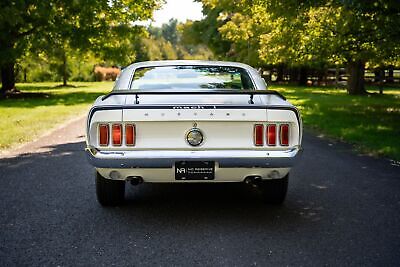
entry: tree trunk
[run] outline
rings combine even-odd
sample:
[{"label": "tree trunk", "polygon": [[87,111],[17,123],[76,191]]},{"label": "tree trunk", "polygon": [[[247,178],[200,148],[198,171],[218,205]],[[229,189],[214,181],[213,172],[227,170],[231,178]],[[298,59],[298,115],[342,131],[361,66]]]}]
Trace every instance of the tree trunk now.
[{"label": "tree trunk", "polygon": [[301,86],[305,86],[307,85],[308,77],[308,72],[307,67],[301,67],[300,70],[299,75],[299,79],[298,84]]},{"label": "tree trunk", "polygon": [[392,65],[391,64],[388,68],[388,77],[386,81],[388,83],[393,83],[394,81],[394,66]]},{"label": "tree trunk", "polygon": [[27,83],[27,68],[24,68],[23,71],[23,77],[24,83]]},{"label": "tree trunk", "polygon": [[280,64],[277,68],[277,75],[276,82],[282,82],[283,80],[284,73],[283,73],[284,71],[284,67],[281,65]]},{"label": "tree trunk", "polygon": [[298,68],[291,68],[290,70],[289,68],[290,82],[295,83],[293,82],[298,82],[298,78],[299,74]]},{"label": "tree trunk", "polygon": [[347,90],[350,95],[361,95],[366,94],[365,86],[364,85],[365,67],[365,63],[360,60],[356,60],[358,61],[352,61],[348,63],[348,75],[349,75],[348,79]]},{"label": "tree trunk", "polygon": [[11,63],[5,63],[5,64],[1,66],[1,75],[2,81],[1,96],[5,96],[8,91],[10,91],[15,88],[15,79],[14,66],[14,62],[9,62]]},{"label": "tree trunk", "polygon": [[336,66],[335,69],[335,86],[337,89],[339,85],[340,75],[340,70],[338,66]]},{"label": "tree trunk", "polygon": [[317,82],[319,86],[324,86],[325,84],[325,70],[323,69],[318,69],[317,72],[317,76],[318,82]]},{"label": "tree trunk", "polygon": [[385,70],[382,68],[378,68],[374,70],[374,74],[375,76],[374,81],[378,86],[380,95],[381,94],[383,94],[383,83],[385,79]]},{"label": "tree trunk", "polygon": [[67,86],[67,80],[68,78],[67,75],[68,77],[67,72],[67,59],[65,51],[64,50],[63,57],[63,86]]}]

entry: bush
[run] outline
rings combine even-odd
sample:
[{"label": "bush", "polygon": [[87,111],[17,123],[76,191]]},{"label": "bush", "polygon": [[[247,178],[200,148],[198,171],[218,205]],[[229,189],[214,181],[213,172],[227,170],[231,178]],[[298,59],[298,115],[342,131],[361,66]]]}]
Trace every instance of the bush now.
[{"label": "bush", "polygon": [[[39,55],[33,55],[26,56],[17,64],[16,71],[17,69],[16,76],[17,82],[24,82],[26,77],[26,82],[37,82],[52,81],[56,82],[62,80],[63,67],[62,62],[57,58],[50,57],[44,54]],[[70,51],[68,54],[67,63],[67,67],[68,81],[84,81],[88,82],[98,80],[106,80],[105,76],[99,79],[95,75],[93,67],[101,61],[90,53],[81,55],[79,52]],[[115,79],[117,73],[106,78],[109,80]]]}]

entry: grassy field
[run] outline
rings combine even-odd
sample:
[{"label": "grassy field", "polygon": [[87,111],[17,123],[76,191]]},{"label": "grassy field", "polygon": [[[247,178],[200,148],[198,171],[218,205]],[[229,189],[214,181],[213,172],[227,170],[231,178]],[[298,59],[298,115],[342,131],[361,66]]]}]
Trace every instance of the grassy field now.
[{"label": "grassy field", "polygon": [[28,94],[21,99],[0,99],[0,151],[14,147],[19,144],[31,141],[58,125],[62,125],[66,121],[85,113],[97,97],[102,94],[111,90],[113,83],[109,82],[85,83],[77,83],[73,82],[74,87],[57,87],[58,83],[41,83],[17,84],[17,88],[23,92]]},{"label": "grassy field", "polygon": [[[345,90],[331,87],[313,87],[283,86],[275,85],[270,88],[280,92],[284,95],[295,105],[300,108],[304,123],[305,128],[314,129],[318,132],[330,137],[338,138],[347,142],[354,144],[356,148],[360,151],[382,156],[386,156],[396,160],[400,160],[400,142],[398,138],[400,135],[400,87],[396,88],[384,88],[384,95],[374,94],[366,96],[348,96]],[[374,87],[369,87],[367,92],[374,93],[379,93],[378,88]]]}]

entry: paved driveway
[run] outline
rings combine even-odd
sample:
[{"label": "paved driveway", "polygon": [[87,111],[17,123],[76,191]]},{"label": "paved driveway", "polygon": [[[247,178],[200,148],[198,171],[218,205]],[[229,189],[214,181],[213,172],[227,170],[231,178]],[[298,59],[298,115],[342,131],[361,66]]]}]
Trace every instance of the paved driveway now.
[{"label": "paved driveway", "polygon": [[400,262],[400,167],[389,161],[356,155],[347,145],[329,142],[306,133],[304,139],[305,151],[301,162],[292,172],[287,200],[282,207],[267,206],[262,203],[257,193],[242,185],[159,185],[147,184],[127,188],[127,205],[115,208],[103,208],[96,202],[93,171],[86,161],[82,133],[83,119],[72,123],[76,127],[62,128],[43,138],[18,150],[30,152],[16,157],[4,156],[0,161],[0,266],[29,265],[37,266],[50,265],[72,266],[83,265],[130,265],[210,265],[240,266],[259,265],[363,265],[398,266]]}]

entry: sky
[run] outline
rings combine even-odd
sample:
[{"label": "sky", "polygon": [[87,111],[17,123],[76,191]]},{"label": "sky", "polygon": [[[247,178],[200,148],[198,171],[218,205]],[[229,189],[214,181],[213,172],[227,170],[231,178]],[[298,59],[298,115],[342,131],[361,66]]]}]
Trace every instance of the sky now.
[{"label": "sky", "polygon": [[191,0],[166,0],[166,2],[161,8],[161,9],[154,12],[154,21],[151,25],[159,27],[164,23],[168,23],[170,18],[176,18],[180,22],[184,22],[189,19],[190,20],[200,20],[202,17],[202,4],[198,2],[195,2]]}]

